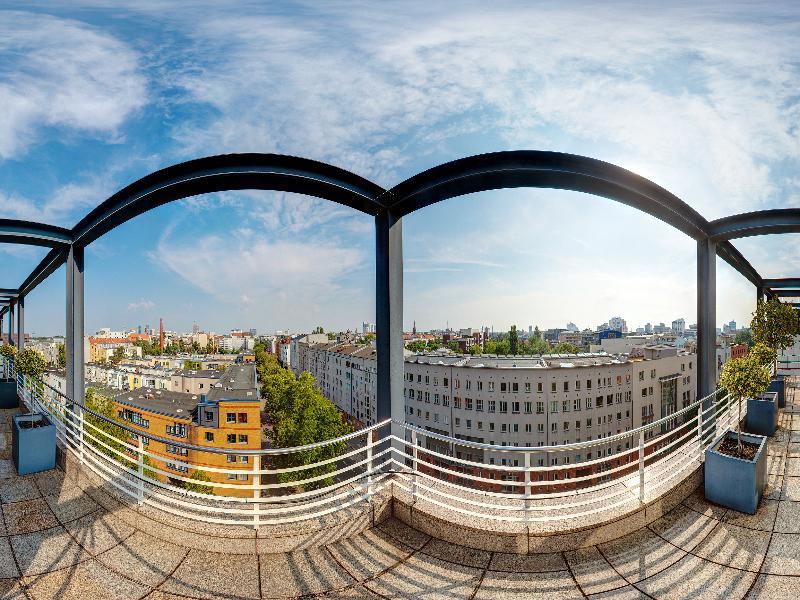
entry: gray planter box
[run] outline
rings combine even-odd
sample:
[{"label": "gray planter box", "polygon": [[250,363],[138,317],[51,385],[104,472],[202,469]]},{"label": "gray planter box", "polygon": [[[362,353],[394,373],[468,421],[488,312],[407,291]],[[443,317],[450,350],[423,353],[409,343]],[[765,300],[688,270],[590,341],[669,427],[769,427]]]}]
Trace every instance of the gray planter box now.
[{"label": "gray planter box", "polygon": [[17,394],[16,383],[13,379],[3,378],[0,381],[0,409],[7,409],[16,408],[19,406],[19,402]]},{"label": "gray planter box", "polygon": [[[56,428],[44,414],[33,413],[24,415],[16,415],[12,417],[12,451],[13,461],[19,475],[25,475],[55,468],[56,456]],[[41,427],[31,428],[24,428],[21,423],[39,420],[44,421],[45,425]]]},{"label": "gray planter box", "polygon": [[744,513],[755,514],[766,484],[766,470],[767,464],[766,437],[742,433],[742,440],[761,445],[753,462],[719,453],[716,448],[726,437],[736,439],[736,431],[729,430],[721,436],[705,451],[704,484],[706,500]]},{"label": "gray planter box", "polygon": [[777,392],[768,392],[763,394],[758,398],[747,398],[747,410],[745,430],[749,433],[766,436],[772,436],[776,431],[778,420]]},{"label": "gray planter box", "polygon": [[778,408],[785,408],[785,381],[781,375],[771,381],[767,392],[777,392],[778,396]]}]

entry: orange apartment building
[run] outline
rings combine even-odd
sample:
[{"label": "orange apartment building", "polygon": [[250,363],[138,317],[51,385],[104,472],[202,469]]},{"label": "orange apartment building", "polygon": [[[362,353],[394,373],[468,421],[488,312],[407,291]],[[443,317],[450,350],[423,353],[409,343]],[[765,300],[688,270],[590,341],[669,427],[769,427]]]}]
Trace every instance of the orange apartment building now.
[{"label": "orange apartment building", "polygon": [[[149,452],[159,456],[153,461],[158,468],[182,477],[188,477],[196,470],[202,470],[213,483],[252,485],[253,457],[236,453],[241,450],[261,449],[260,405],[255,365],[232,365],[213,384],[206,394],[196,394],[177,391],[143,388],[118,394],[112,398],[119,420],[141,431],[176,443],[159,442],[142,437]],[[253,491],[214,487],[215,495],[251,496]],[[179,443],[223,449],[225,453],[214,453],[182,448]],[[206,471],[203,467],[225,468],[242,472],[229,474]],[[167,477],[173,485],[180,485],[180,480]],[[133,434],[131,443],[138,443],[138,436]]]}]

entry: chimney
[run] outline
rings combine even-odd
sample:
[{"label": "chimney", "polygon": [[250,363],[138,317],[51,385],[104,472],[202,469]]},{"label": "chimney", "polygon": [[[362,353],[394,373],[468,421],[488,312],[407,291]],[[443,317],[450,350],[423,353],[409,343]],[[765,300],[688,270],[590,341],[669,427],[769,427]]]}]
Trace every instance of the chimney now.
[{"label": "chimney", "polygon": [[159,342],[160,352],[162,352],[163,354],[164,346],[164,337],[163,318],[160,318],[159,325]]}]

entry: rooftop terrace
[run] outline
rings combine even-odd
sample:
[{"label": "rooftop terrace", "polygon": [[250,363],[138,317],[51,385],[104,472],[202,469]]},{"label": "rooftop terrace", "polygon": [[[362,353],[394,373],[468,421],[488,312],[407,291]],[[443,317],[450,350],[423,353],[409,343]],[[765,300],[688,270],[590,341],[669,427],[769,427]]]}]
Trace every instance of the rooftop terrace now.
[{"label": "rooftop terrace", "polygon": [[104,485],[70,461],[57,470],[19,478],[10,460],[10,417],[15,411],[0,411],[0,500],[3,506],[0,527],[0,595],[4,598],[146,598],[154,600],[185,598],[291,598],[313,596],[325,598],[665,598],[797,598],[800,594],[800,394],[791,388],[779,431],[769,445],[769,485],[757,513],[751,516],[711,505],[697,489],[651,524],[603,543],[566,551],[512,553],[476,549],[429,535],[398,518],[392,503],[378,505],[365,521],[342,528],[340,521],[317,520],[303,524],[291,537],[271,529],[237,537],[234,531],[221,538],[218,533],[168,519],[145,507],[121,501]]}]

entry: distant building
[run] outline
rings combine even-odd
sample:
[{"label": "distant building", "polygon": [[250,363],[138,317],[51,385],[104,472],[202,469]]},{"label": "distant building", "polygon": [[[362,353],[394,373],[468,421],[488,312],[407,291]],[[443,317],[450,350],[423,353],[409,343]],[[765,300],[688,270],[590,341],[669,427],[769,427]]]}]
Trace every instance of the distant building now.
[{"label": "distant building", "polygon": [[686,328],[686,324],[685,319],[681,318],[672,321],[671,328],[676,334],[681,335],[683,334]]}]

